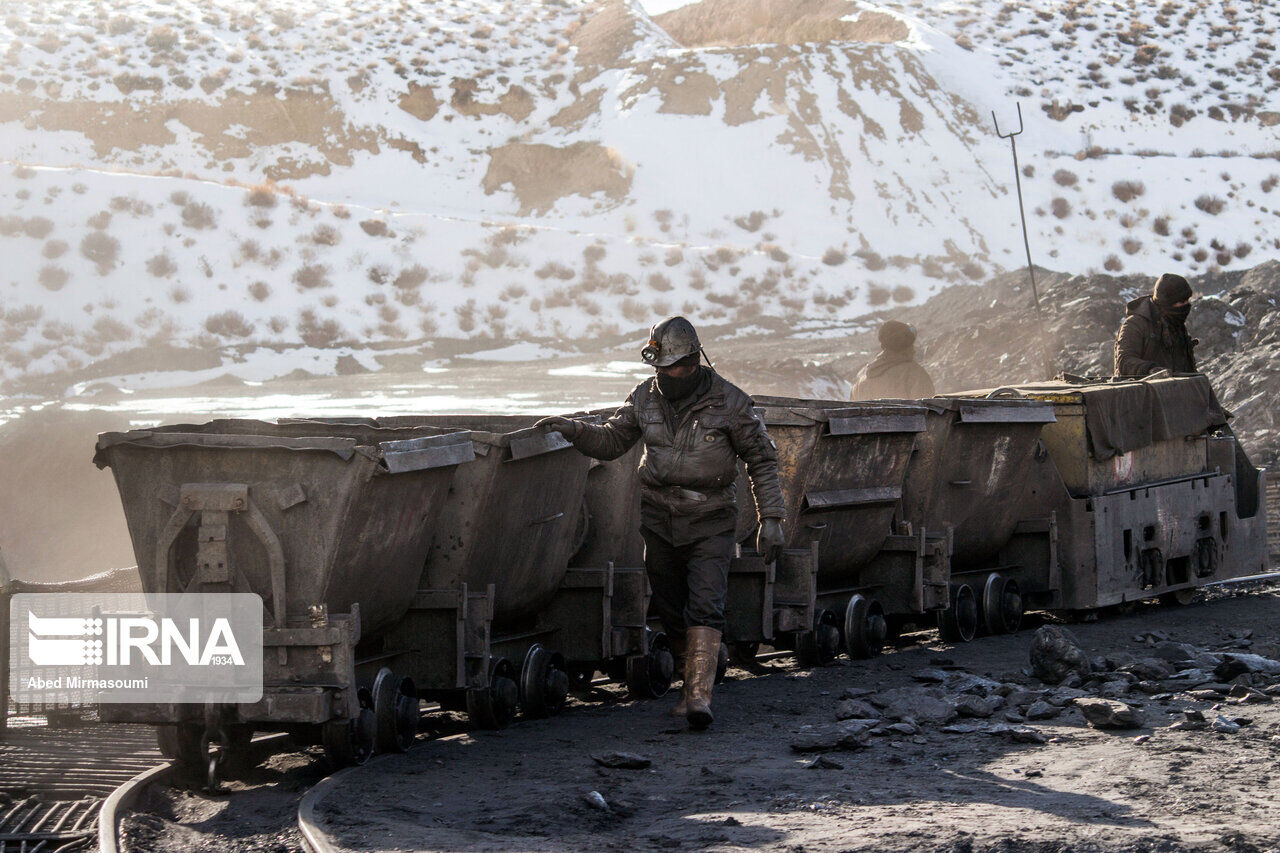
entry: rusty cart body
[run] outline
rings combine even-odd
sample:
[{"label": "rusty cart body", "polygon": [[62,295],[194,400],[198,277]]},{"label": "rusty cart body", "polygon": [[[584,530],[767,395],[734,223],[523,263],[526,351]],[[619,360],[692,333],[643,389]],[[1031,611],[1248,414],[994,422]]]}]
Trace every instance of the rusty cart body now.
[{"label": "rusty cart body", "polygon": [[[775,644],[789,632],[803,661],[825,660],[842,648],[854,658],[878,654],[890,625],[946,607],[947,557],[945,537],[921,526],[908,530],[895,522],[915,439],[925,425],[924,407],[909,401],[855,403],[756,396],[755,406],[778,450],[780,483],[788,508],[784,526],[788,547],[773,576],[773,633],[758,640]],[[730,603],[739,622],[752,588],[741,577],[761,568],[748,563],[737,568],[737,589],[731,584]],[[739,536],[747,539],[757,523],[751,499],[745,494],[740,501]]]},{"label": "rusty cart body", "polygon": [[970,640],[979,627],[996,634],[1018,630],[1027,601],[1043,607],[1057,606],[1060,587],[1057,575],[1056,534],[1054,515],[1032,499],[1039,469],[1042,474],[1053,467],[1039,438],[1043,429],[1055,421],[1053,407],[1043,402],[1019,398],[1010,392],[984,392],[933,398],[925,402],[925,426],[918,439],[905,481],[901,504],[902,517],[910,526],[948,533],[950,557],[950,589],[947,608],[938,615],[942,634],[950,640]]},{"label": "rusty cart body", "polygon": [[[671,662],[662,638],[651,636],[645,625],[650,592],[642,562],[627,562],[636,555],[592,533],[596,519],[607,519],[628,485],[619,460],[603,465],[580,454],[559,434],[532,429],[530,416],[442,415],[389,417],[375,421],[381,427],[427,435],[467,428],[476,451],[475,462],[458,472],[438,523],[418,593],[405,619],[386,639],[401,646],[422,635],[442,638],[433,645],[418,644],[423,661],[416,669],[432,673],[418,688],[448,703],[450,690],[465,689],[466,710],[484,725],[503,725],[511,716],[516,695],[527,715],[553,713],[563,705],[568,686],[585,687],[598,669],[626,682],[635,696],[650,698],[664,694],[671,682]],[[445,677],[448,662],[459,661],[459,670]]]},{"label": "rusty cart body", "polygon": [[259,728],[288,729],[303,738],[319,738],[336,765],[362,762],[376,743],[393,748],[416,732],[418,705],[415,683],[360,653],[395,629],[414,603],[424,563],[456,469],[470,465],[475,453],[468,432],[416,437],[378,428],[315,424],[303,426],[244,420],[226,420],[101,435],[94,462],[111,468],[118,486],[144,592],[254,592],[264,601],[264,695],[258,703],[211,707],[186,704],[102,706],[104,713],[123,720],[161,724],[170,749],[183,762],[199,768],[218,739],[229,749]]}]

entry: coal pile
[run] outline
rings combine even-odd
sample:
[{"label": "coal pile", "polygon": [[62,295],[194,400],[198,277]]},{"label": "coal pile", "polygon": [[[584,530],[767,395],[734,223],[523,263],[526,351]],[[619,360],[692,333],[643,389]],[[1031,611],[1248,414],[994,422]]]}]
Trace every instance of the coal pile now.
[{"label": "coal pile", "polygon": [[[1013,271],[981,285],[949,287],[919,306],[880,313],[866,319],[892,318],[915,324],[919,332],[918,357],[932,375],[940,392],[987,388],[1047,378],[1044,366],[1046,349],[1055,374],[1064,372],[1085,377],[1106,377],[1112,374],[1114,338],[1129,300],[1148,293],[1160,269],[1148,275],[1070,275],[1037,268],[1043,327],[1041,336],[1026,270]],[[1275,401],[1280,398],[1280,262],[1270,261],[1248,270],[1218,273],[1189,279],[1198,296],[1187,326],[1200,342],[1196,350],[1199,366],[1210,378],[1222,403],[1235,415],[1232,424],[1256,464],[1273,468],[1280,457],[1280,428],[1277,424]],[[866,359],[845,358],[824,366],[840,375],[853,375]],[[868,349],[875,350],[867,333]]]}]

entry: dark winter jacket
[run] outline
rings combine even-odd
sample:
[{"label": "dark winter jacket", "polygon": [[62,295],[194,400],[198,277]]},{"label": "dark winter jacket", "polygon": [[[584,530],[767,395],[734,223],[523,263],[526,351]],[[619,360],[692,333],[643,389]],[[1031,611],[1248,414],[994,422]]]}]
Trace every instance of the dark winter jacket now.
[{"label": "dark winter jacket", "polygon": [[851,393],[851,400],[900,399],[922,399],[934,396],[935,388],[927,371],[914,360],[914,348],[902,350],[884,350],[859,373]]},{"label": "dark winter jacket", "polygon": [[1144,376],[1164,368],[1176,373],[1196,373],[1196,366],[1193,349],[1198,342],[1190,337],[1184,324],[1167,319],[1148,295],[1128,302],[1126,314],[1116,339],[1114,373],[1118,376]]},{"label": "dark winter jacket", "polygon": [[600,459],[618,458],[642,438],[645,446],[639,469],[643,503],[677,516],[698,516],[719,513],[734,506],[738,458],[745,462],[759,517],[785,517],[785,506],[777,475],[778,462],[776,449],[761,420],[756,417],[750,397],[707,367],[699,367],[710,378],[693,398],[674,407],[657,389],[656,377],[639,384],[611,418],[601,425],[586,424],[573,443],[583,454]]}]

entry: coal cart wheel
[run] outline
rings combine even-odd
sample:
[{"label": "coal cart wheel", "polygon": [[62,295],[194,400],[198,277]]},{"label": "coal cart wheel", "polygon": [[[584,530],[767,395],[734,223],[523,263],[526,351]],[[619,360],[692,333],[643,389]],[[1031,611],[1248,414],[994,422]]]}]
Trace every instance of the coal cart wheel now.
[{"label": "coal cart wheel", "polygon": [[1023,604],[1019,586],[1015,578],[1007,578],[997,573],[990,573],[984,583],[981,608],[982,616],[982,625],[989,634],[1006,634],[1016,632],[1021,624],[1023,612]]},{"label": "coal cart wheel", "polygon": [[412,745],[417,733],[419,714],[419,705],[415,687],[411,679],[397,676],[389,669],[384,667],[377,673],[372,690],[373,703],[376,725],[376,746],[378,753],[405,752]]},{"label": "coal cart wheel", "polygon": [[466,700],[467,712],[473,723],[482,728],[491,729],[500,729],[509,725],[516,712],[519,700],[519,691],[515,667],[506,658],[492,661],[490,668],[490,685],[486,688],[471,688],[466,691]]},{"label": "coal cart wheel", "polygon": [[626,681],[630,696],[637,699],[652,699],[661,698],[669,691],[675,675],[674,657],[670,649],[666,635],[662,633],[652,633],[649,640],[649,650],[647,654],[630,656],[626,659]]},{"label": "coal cart wheel", "polygon": [[1000,602],[1004,633],[1015,633],[1021,628],[1024,611],[1024,603],[1019,586],[1015,578],[1008,578],[1005,582]]},{"label": "coal cart wheel", "polygon": [[562,655],[550,652],[543,645],[536,643],[527,652],[520,672],[520,702],[524,715],[531,718],[543,718],[559,713],[564,707],[569,692],[570,680]]},{"label": "coal cart wheel", "polygon": [[1197,591],[1195,588],[1187,588],[1164,593],[1158,598],[1162,604],[1173,607],[1190,605],[1195,598]]},{"label": "coal cart wheel", "polygon": [[950,602],[947,608],[939,613],[939,630],[943,639],[951,643],[968,642],[974,638],[979,624],[978,602],[971,586],[966,583],[952,585],[950,593]]},{"label": "coal cart wheel", "polygon": [[333,770],[364,764],[373,755],[377,731],[372,692],[362,688],[358,693],[360,706],[357,717],[345,720],[331,720],[323,724],[321,731],[321,740],[327,758]]},{"label": "coal cart wheel", "polygon": [[722,642],[719,646],[717,658],[717,664],[714,681],[715,685],[724,682],[730,662],[730,651],[728,645]]},{"label": "coal cart wheel", "polygon": [[845,610],[843,632],[844,650],[851,659],[864,659],[879,655],[888,637],[888,628],[883,609],[879,602],[873,599],[869,599],[860,594],[855,594],[848,603]]},{"label": "coal cart wheel", "polygon": [[840,647],[840,633],[836,615],[829,610],[815,611],[815,624],[813,630],[800,632],[796,638],[796,653],[798,663],[803,667],[811,667],[829,663],[838,655]]}]

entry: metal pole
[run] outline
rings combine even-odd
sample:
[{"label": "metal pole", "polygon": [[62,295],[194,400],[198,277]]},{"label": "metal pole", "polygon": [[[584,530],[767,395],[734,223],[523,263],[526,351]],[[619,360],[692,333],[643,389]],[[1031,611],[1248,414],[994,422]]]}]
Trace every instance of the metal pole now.
[{"label": "metal pole", "polygon": [[1015,183],[1018,201],[1022,232],[1036,316],[1038,336],[1041,343],[1044,375],[1048,379],[1052,379],[1056,373],[1044,329],[1042,311],[1029,246],[1029,240],[1020,182],[1020,172],[1016,150],[1016,136],[1023,132],[1023,122],[1019,102],[1017,108],[1019,127],[1017,131],[1005,134],[1000,132],[998,120],[993,110],[992,116],[998,138],[1010,139],[1015,173]]},{"label": "metal pole", "polygon": [[10,657],[11,653],[10,632],[10,607],[11,595],[10,591],[11,579],[1,553],[0,556],[0,739],[7,732],[10,696]]}]

